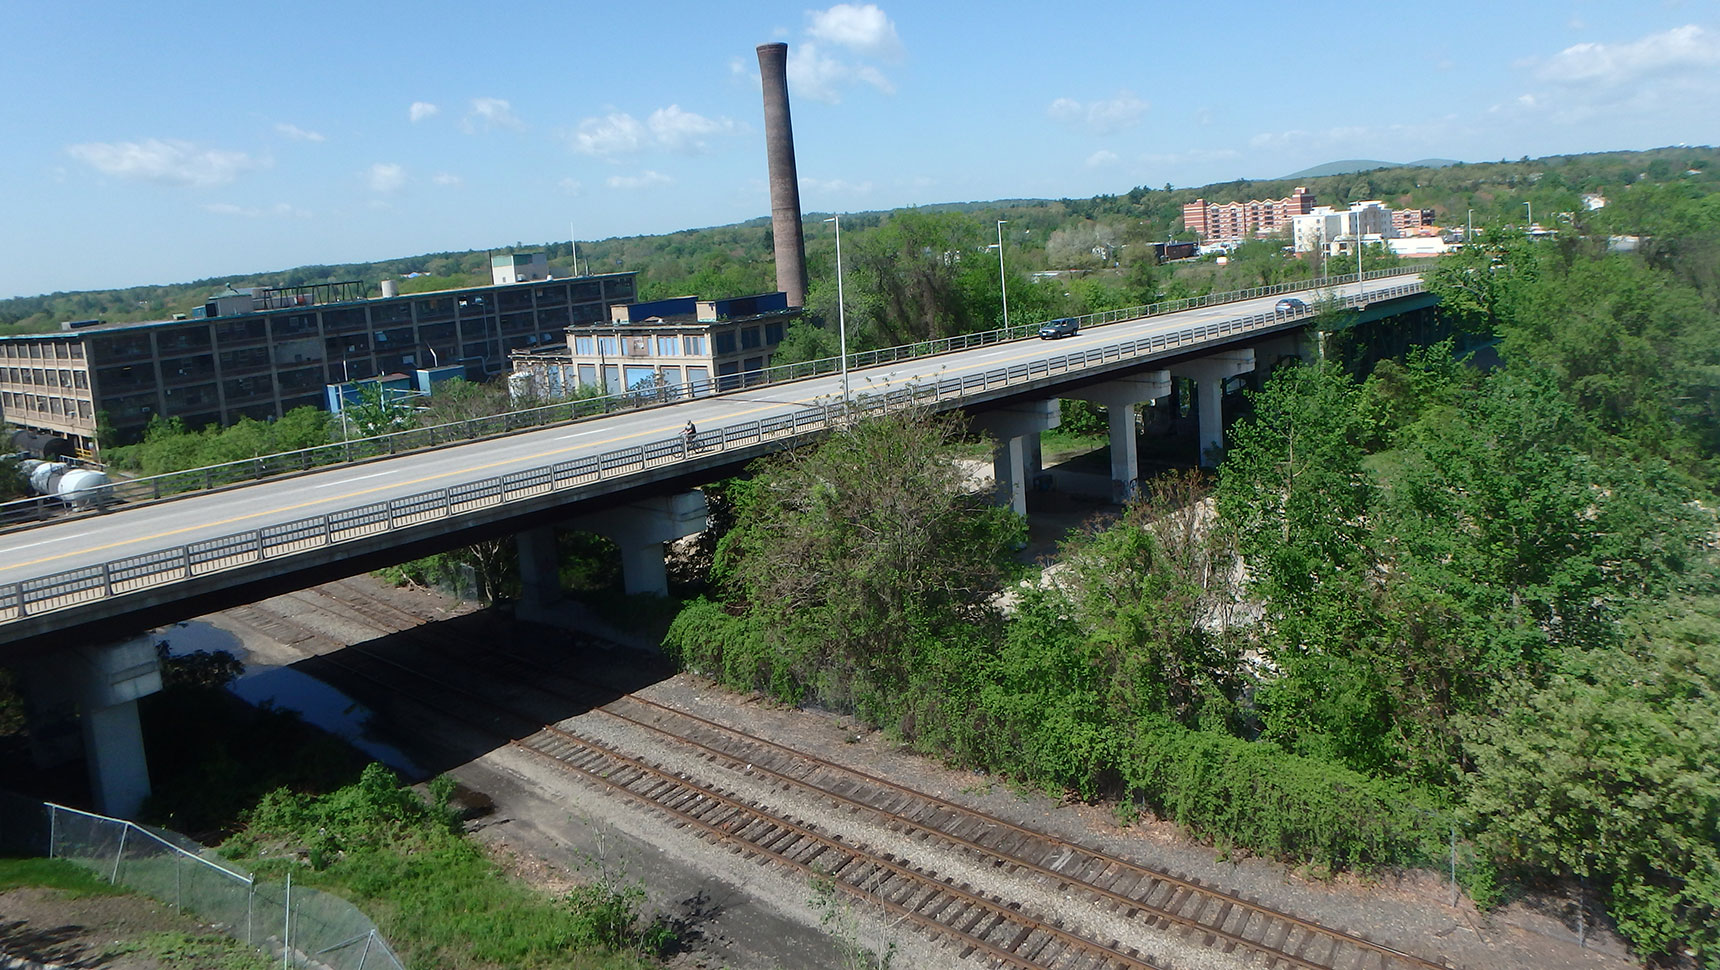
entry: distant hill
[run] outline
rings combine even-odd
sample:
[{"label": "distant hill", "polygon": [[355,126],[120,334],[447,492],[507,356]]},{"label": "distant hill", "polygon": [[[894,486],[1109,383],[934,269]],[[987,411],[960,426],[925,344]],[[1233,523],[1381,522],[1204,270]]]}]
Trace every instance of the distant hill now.
[{"label": "distant hill", "polygon": [[1301,179],[1361,172],[1384,168],[1413,167],[1441,168],[1460,163],[1455,160],[1430,158],[1405,163],[1360,159],[1339,160],[1322,164],[1283,176],[1282,179]]}]

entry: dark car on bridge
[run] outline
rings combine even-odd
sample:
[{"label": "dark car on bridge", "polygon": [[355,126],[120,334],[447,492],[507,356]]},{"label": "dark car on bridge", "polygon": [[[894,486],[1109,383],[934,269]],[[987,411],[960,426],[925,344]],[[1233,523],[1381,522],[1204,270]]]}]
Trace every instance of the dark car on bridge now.
[{"label": "dark car on bridge", "polygon": [[1074,335],[1079,331],[1079,321],[1074,318],[1063,318],[1045,323],[1039,329],[1038,334],[1041,339],[1051,339]]}]

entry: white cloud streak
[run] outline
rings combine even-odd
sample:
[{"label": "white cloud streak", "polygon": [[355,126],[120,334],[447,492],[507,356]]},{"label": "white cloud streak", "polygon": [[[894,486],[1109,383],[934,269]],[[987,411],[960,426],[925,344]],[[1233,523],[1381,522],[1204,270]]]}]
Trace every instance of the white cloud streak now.
[{"label": "white cloud streak", "polygon": [[386,194],[396,192],[404,186],[407,174],[401,165],[394,163],[374,163],[368,171],[366,176],[367,182],[372,191]]},{"label": "white cloud streak", "polygon": [[275,125],[276,131],[291,139],[319,143],[326,141],[326,137],[321,133],[314,131],[303,129],[288,123],[279,123]]},{"label": "white cloud streak", "polygon": [[667,176],[652,170],[648,170],[636,176],[611,176],[605,182],[610,188],[622,190],[638,190],[671,183],[673,180]]},{"label": "white cloud streak", "polygon": [[201,147],[186,141],[153,138],[137,142],[95,142],[70,145],[65,149],[69,155],[103,174],[119,178],[185,187],[204,188],[229,184],[245,173],[267,166],[267,161],[258,159],[246,153]]},{"label": "white cloud streak", "polygon": [[439,106],[433,103],[421,101],[414,101],[409,108],[409,118],[412,123],[416,123],[437,115],[440,111]]},{"label": "white cloud streak", "polygon": [[656,110],[643,122],[626,112],[611,113],[603,118],[585,118],[571,138],[571,146],[577,153],[604,158],[635,154],[650,150],[660,150],[689,155],[703,154],[709,151],[712,139],[736,134],[743,128],[730,118],[710,118],[684,110],[673,104]]},{"label": "white cloud streak", "polygon": [[471,134],[479,130],[524,130],[525,124],[512,110],[510,102],[504,99],[488,97],[471,99],[469,110],[462,123],[464,129]]},{"label": "white cloud streak", "polygon": [[1058,98],[1049,105],[1047,113],[1053,120],[1072,128],[1096,135],[1108,135],[1137,125],[1150,106],[1130,91],[1122,90],[1112,99],[1084,103],[1070,98]]},{"label": "white cloud streak", "polygon": [[1623,44],[1581,43],[1568,47],[1537,66],[1535,76],[1542,80],[1559,84],[1613,86],[1632,84],[1654,75],[1706,72],[1720,66],[1720,36],[1695,25],[1686,25]]}]

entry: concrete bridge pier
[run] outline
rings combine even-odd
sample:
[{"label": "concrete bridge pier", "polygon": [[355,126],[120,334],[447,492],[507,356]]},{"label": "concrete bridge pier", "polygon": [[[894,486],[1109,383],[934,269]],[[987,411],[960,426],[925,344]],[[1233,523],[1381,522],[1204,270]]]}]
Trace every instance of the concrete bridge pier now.
[{"label": "concrete bridge pier", "polygon": [[151,790],[137,700],[162,689],[159,665],[152,637],[143,636],[118,643],[74,647],[51,655],[22,669],[32,712],[77,711],[92,795],[97,811],[117,817],[135,818]]},{"label": "concrete bridge pier", "polygon": [[668,593],[664,543],[704,531],[708,523],[708,506],[703,492],[693,491],[639,501],[595,515],[570,520],[570,527],[606,536],[616,542],[621,551],[624,589],[628,593],[651,593],[664,596]]},{"label": "concrete bridge pier", "polygon": [[1174,376],[1192,379],[1197,383],[1200,454],[1199,460],[1202,467],[1216,467],[1223,453],[1223,389],[1225,379],[1254,371],[1255,355],[1253,347],[1219,353],[1173,367]]},{"label": "concrete bridge pier", "polygon": [[971,420],[973,428],[992,434],[998,441],[993,457],[997,502],[1008,506],[1019,514],[1026,515],[1026,484],[1028,480],[1030,453],[1036,472],[1040,455],[1038,435],[1059,425],[1060,415],[1058,399],[1053,399],[1015,404],[1001,409],[973,415]]},{"label": "concrete bridge pier", "polygon": [[1131,501],[1138,487],[1138,444],[1134,416],[1135,405],[1166,396],[1171,392],[1171,377],[1169,371],[1157,370],[1129,376],[1080,390],[1071,396],[1106,407],[1108,413],[1112,485],[1112,501],[1120,504]]}]

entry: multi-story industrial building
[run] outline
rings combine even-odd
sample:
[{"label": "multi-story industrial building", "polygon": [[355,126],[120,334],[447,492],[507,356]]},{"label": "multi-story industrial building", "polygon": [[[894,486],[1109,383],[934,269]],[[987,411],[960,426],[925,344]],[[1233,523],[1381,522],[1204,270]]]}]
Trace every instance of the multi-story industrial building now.
[{"label": "multi-story industrial building", "polygon": [[105,423],[118,443],[136,439],[154,416],[179,417],[191,428],[234,423],[241,417],[271,420],[299,406],[325,406],[327,385],[440,365],[460,364],[474,381],[504,371],[511,352],[564,343],[569,326],[608,321],[610,307],[631,302],[635,296],[635,273],[533,280],[531,255],[493,267],[494,276],[527,277],[529,281],[398,296],[393,281],[384,281],[381,298],[365,298],[362,282],[225,292],[212,299],[191,318],[145,323],[67,325],[58,333],[0,337],[0,418],[22,428],[62,436],[87,453],[96,453],[98,424]]},{"label": "multi-story industrial building", "polygon": [[1296,187],[1291,196],[1274,200],[1250,200],[1246,202],[1210,203],[1202,198],[1183,205],[1184,228],[1196,233],[1200,240],[1207,243],[1240,241],[1289,231],[1293,217],[1311,212],[1315,205],[1315,196],[1304,187]]},{"label": "multi-story industrial building", "polygon": [[745,385],[748,374],[768,368],[771,355],[784,337],[786,325],[801,314],[801,308],[788,306],[786,292],[704,301],[689,296],[612,307],[607,324],[576,324],[568,328],[565,346],[553,350],[521,351],[512,354],[514,393],[556,398],[584,390],[607,394],[651,389],[672,396],[692,396]]}]

